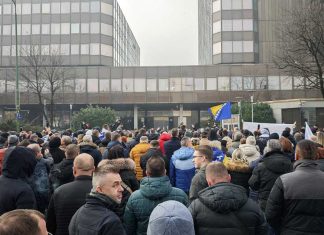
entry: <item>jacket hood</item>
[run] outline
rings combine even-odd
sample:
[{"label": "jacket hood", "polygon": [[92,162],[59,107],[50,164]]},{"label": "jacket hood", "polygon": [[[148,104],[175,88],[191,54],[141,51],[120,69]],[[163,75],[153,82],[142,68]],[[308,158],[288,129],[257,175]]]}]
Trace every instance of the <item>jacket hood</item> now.
[{"label": "jacket hood", "polygon": [[318,168],[318,165],[316,161],[314,160],[309,160],[305,159],[303,160],[299,160],[295,162],[293,166],[293,170],[296,170],[304,168],[314,168],[314,169]]},{"label": "jacket hood", "polygon": [[181,203],[177,201],[170,200],[165,202],[161,203],[155,207],[150,216],[147,233],[149,235],[163,234],[166,235],[195,235],[193,220],[192,216],[187,208]]},{"label": "jacket hood", "polygon": [[260,154],[257,149],[255,145],[243,144],[242,144],[238,147],[242,150],[245,157],[249,162],[253,161],[260,157]]},{"label": "jacket hood", "polygon": [[272,152],[268,152],[263,158],[262,161],[264,164],[266,168],[275,173],[279,173],[280,174],[284,173],[289,172],[292,170],[292,164],[289,158],[284,155],[281,151],[270,151]]},{"label": "jacket hood", "polygon": [[164,197],[170,193],[172,189],[172,187],[170,182],[168,176],[164,176],[160,177],[146,177],[142,179],[140,186],[140,190],[143,196],[150,199],[156,200]]},{"label": "jacket hood", "polygon": [[225,214],[229,213],[233,211],[236,211],[242,207],[248,200],[247,196],[246,191],[243,187],[229,183],[219,183],[215,185],[207,188],[198,193],[198,198],[205,206],[218,213]]},{"label": "jacket hood", "polygon": [[132,159],[128,158],[119,158],[117,159],[107,160],[107,164],[112,165],[117,169],[119,170],[117,171],[124,170],[135,170],[135,163]]},{"label": "jacket hood", "polygon": [[167,141],[171,139],[171,135],[167,133],[162,133],[160,136],[160,140],[165,141]]},{"label": "jacket hood", "polygon": [[251,168],[246,164],[242,162],[234,161],[231,160],[227,162],[226,165],[227,170],[234,172],[239,172],[246,173],[251,172]]},{"label": "jacket hood", "polygon": [[176,159],[181,160],[186,160],[192,158],[194,153],[194,149],[193,149],[189,147],[181,147],[181,148],[175,151],[173,155]]},{"label": "jacket hood", "polygon": [[36,157],[33,151],[30,149],[23,147],[11,147],[13,148],[8,148],[5,154],[4,159],[2,171],[2,174],[7,177],[16,179],[20,178],[22,179],[30,177],[33,173],[37,163]]}]

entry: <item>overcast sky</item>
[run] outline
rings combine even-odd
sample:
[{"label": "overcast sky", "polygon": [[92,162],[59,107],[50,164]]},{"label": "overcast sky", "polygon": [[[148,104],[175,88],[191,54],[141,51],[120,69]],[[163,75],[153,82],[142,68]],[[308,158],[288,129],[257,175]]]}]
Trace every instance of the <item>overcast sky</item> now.
[{"label": "overcast sky", "polygon": [[120,6],[136,38],[141,50],[141,66],[170,65],[198,65],[198,0],[118,0]]}]

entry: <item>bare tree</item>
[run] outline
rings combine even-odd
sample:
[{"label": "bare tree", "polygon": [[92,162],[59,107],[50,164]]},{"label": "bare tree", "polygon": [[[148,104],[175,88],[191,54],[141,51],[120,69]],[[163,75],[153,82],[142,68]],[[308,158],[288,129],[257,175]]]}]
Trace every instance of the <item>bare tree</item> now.
[{"label": "bare tree", "polygon": [[21,74],[24,79],[29,85],[29,91],[37,95],[39,105],[44,106],[44,100],[48,100],[50,104],[50,113],[49,118],[46,112],[45,108],[43,108],[43,114],[46,120],[46,122],[53,126],[54,118],[54,112],[55,100],[57,95],[63,88],[65,84],[65,79],[69,77],[69,68],[64,65],[64,61],[62,57],[59,53],[60,52],[55,50],[49,51],[41,51],[38,46],[34,46],[29,49],[25,51],[22,57],[24,68],[21,72]]},{"label": "bare tree", "polygon": [[291,75],[305,79],[305,84],[303,82],[296,86],[304,86],[308,89],[320,89],[323,99],[324,97],[324,76],[323,78],[324,65],[324,4],[322,0],[314,0],[310,2],[307,1],[303,7],[295,8],[291,11],[287,11],[287,19],[279,26],[278,35],[280,41],[279,46],[279,52],[274,61],[278,68],[282,69],[290,73]]}]

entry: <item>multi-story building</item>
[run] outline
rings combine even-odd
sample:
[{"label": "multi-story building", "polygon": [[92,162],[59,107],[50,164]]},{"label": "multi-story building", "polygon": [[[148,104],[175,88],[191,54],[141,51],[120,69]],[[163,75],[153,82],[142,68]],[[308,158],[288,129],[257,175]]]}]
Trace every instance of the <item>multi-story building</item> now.
[{"label": "multi-story building", "polygon": [[[64,60],[64,65],[88,65],[123,66],[140,66],[140,50],[135,38],[116,0],[20,0],[16,0],[18,47],[21,56],[28,55],[31,51],[38,51],[44,55],[49,55],[54,52],[61,55]],[[9,0],[0,0],[1,38],[1,50],[0,63],[2,67],[15,65],[15,50],[16,46],[15,37],[15,9],[13,1]],[[34,50],[35,47],[39,49]]]}]

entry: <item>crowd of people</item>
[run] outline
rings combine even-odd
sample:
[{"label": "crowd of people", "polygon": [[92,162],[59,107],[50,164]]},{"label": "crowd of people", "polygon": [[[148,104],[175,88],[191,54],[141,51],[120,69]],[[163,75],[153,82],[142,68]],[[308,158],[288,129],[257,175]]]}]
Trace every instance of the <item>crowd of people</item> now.
[{"label": "crowd of people", "polygon": [[267,128],[255,131],[241,130],[236,128],[232,131],[220,128],[209,128],[197,130],[189,130],[183,125],[168,131],[154,129],[130,131],[122,130],[110,131],[108,126],[104,124],[103,128],[84,129],[74,132],[67,130],[59,132],[47,128],[42,132],[0,132],[0,235],[44,235],[48,234],[63,235],[145,235],[173,234],[186,235],[206,235],[210,234],[231,235],[249,234],[264,235],[270,234],[301,235],[306,234],[319,235],[324,233],[324,132],[316,127],[312,128],[313,136],[307,141],[304,129],[298,131],[287,128],[281,133],[271,133]]}]

